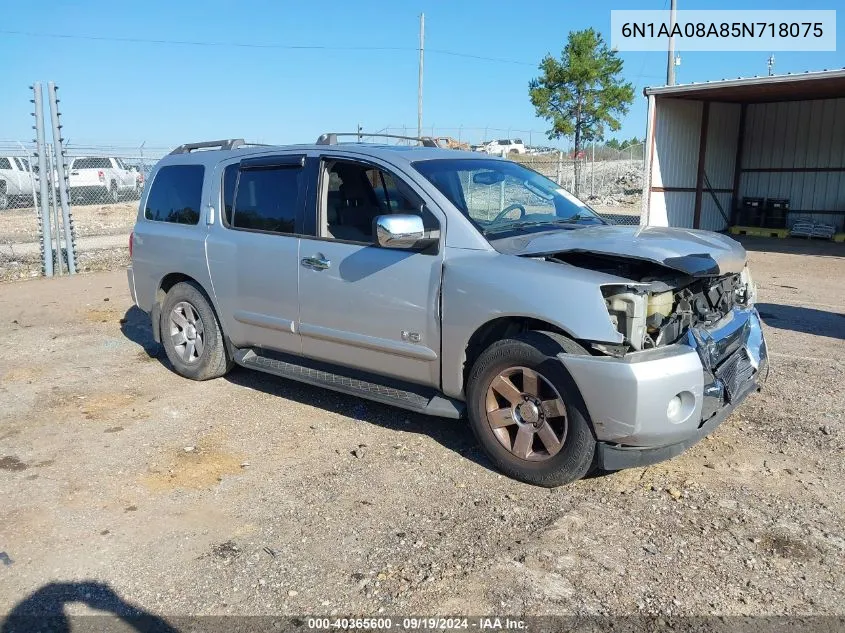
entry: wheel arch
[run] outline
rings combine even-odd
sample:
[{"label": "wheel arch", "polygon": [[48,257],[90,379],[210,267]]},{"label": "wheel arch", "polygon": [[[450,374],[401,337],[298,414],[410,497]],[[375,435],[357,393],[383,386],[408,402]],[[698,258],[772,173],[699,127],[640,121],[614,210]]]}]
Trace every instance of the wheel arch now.
[{"label": "wheel arch", "polygon": [[461,392],[465,393],[468,377],[475,362],[484,350],[496,341],[529,331],[544,331],[556,333],[578,344],[577,339],[563,327],[545,320],[534,317],[515,315],[500,316],[489,320],[478,327],[469,338],[464,348],[463,359]]},{"label": "wheel arch", "polygon": [[215,302],[211,294],[200,281],[184,273],[172,272],[163,276],[159,282],[155,293],[152,308],[150,313],[153,337],[156,342],[161,343],[160,321],[161,313],[161,309],[167,294],[172,287],[181,282],[190,282],[197,286],[204,295],[220,323],[219,313]]}]

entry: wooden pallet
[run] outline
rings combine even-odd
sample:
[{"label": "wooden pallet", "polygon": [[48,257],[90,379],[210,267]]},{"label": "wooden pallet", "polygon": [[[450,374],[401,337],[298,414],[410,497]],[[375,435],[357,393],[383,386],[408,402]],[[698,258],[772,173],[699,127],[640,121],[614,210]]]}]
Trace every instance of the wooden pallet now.
[{"label": "wooden pallet", "polygon": [[744,235],[764,237],[783,238],[788,237],[789,230],[785,228],[745,227],[747,226],[732,226],[730,229],[730,233],[734,235]]}]

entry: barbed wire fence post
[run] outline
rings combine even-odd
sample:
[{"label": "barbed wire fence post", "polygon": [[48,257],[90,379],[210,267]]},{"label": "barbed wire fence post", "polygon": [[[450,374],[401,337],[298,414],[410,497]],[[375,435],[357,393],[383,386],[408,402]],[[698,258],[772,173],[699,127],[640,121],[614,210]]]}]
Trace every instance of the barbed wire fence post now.
[{"label": "barbed wire fence post", "polygon": [[53,277],[52,235],[48,195],[48,184],[50,176],[48,170],[44,132],[43,109],[43,95],[41,82],[34,82],[33,87],[35,113],[35,123],[38,165],[39,169],[41,243],[43,274],[47,277]]},{"label": "barbed wire fence post", "polygon": [[[64,145],[64,140],[61,133],[60,113],[58,109],[57,87],[51,80],[48,84],[48,92],[53,136],[54,154],[56,165],[56,181],[55,185],[59,198],[56,203],[61,206],[66,258],[69,274],[76,274],[75,232],[69,200],[69,182],[66,170],[67,166]],[[58,236],[59,230],[57,225],[57,245],[59,242]]]}]

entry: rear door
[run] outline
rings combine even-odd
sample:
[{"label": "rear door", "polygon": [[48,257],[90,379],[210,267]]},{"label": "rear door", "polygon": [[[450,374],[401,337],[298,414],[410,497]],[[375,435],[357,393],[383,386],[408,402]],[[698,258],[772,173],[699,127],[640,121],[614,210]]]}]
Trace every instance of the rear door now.
[{"label": "rear door", "polygon": [[300,337],[296,327],[299,315],[298,294],[299,245],[303,222],[303,207],[308,185],[304,170],[304,155],[298,154],[247,158],[224,165],[217,176],[222,179],[222,202],[220,220],[211,226],[206,239],[208,262],[215,294],[218,300],[225,332],[236,347],[255,347],[295,353],[301,353]]}]

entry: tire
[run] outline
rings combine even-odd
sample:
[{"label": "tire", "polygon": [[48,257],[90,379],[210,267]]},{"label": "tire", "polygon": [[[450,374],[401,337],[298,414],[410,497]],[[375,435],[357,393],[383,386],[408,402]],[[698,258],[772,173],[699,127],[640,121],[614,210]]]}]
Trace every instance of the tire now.
[{"label": "tire", "polygon": [[159,325],[162,343],[168,359],[176,372],[184,377],[196,380],[206,380],[220,377],[226,374],[232,367],[232,362],[228,355],[218,319],[206,296],[199,286],[193,282],[180,282],[173,286],[167,294],[162,307]]},{"label": "tire", "polygon": [[[546,487],[560,486],[582,478],[590,471],[594,461],[596,443],[583,399],[570,374],[555,356],[562,351],[577,354],[588,354],[584,349],[572,341],[556,333],[533,331],[496,342],[481,354],[470,371],[467,389],[468,418],[475,436],[496,467],[509,476],[520,481]],[[505,385],[498,380],[510,371],[518,372],[504,378],[517,390],[511,392],[511,398],[505,398],[500,391]],[[530,374],[538,387],[527,401],[523,399],[531,391]],[[520,434],[530,434],[530,443],[519,439]],[[558,444],[550,450],[551,431]]]},{"label": "tire", "polygon": [[8,208],[9,208],[9,199],[8,195],[4,192],[0,194],[0,210],[4,210]]},{"label": "tire", "polygon": [[112,182],[110,187],[108,191],[108,201],[111,203],[115,203],[119,202],[119,193],[117,188],[116,183]]}]

